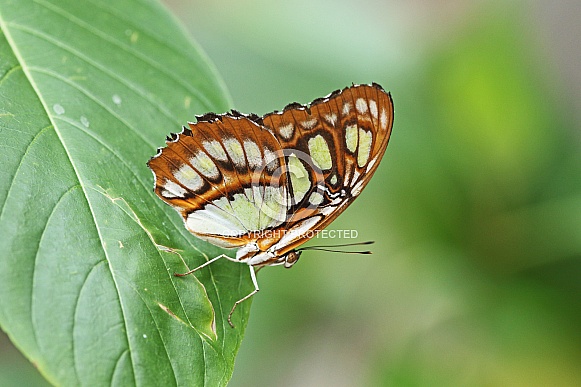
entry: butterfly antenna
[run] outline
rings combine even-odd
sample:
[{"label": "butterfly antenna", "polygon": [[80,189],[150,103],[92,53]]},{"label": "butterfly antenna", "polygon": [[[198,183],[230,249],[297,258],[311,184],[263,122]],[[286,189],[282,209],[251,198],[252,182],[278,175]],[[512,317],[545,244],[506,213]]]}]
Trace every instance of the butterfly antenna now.
[{"label": "butterfly antenna", "polygon": [[336,250],[333,248],[342,247],[347,247],[356,246],[367,245],[375,243],[374,241],[367,241],[365,242],[359,242],[346,244],[342,244],[325,246],[309,246],[298,249],[295,250],[299,251],[310,250],[318,251],[335,252],[339,253],[356,254],[372,254],[372,251],[354,251]]}]

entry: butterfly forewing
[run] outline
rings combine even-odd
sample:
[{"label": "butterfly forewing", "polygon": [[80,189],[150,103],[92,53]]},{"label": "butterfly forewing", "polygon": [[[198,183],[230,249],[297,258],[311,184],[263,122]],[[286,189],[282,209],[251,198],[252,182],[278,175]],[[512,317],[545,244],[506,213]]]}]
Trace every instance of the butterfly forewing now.
[{"label": "butterfly forewing", "polygon": [[[237,247],[256,242],[261,251],[271,248],[277,256],[285,254],[313,236],[315,230],[321,230],[335,218],[357,197],[376,169],[388,143],[393,121],[393,107],[390,95],[377,84],[357,85],[334,92],[307,105],[290,104],[283,111],[270,113],[262,117],[235,112],[219,115],[211,113],[201,117],[181,133],[168,140],[167,145],[148,163],[156,178],[155,193],[181,213],[189,230],[196,235],[220,246]],[[260,232],[270,231],[268,238]]]},{"label": "butterfly forewing", "polygon": [[[374,173],[385,151],[391,132],[393,120],[393,106],[391,98],[378,84],[356,86],[332,93],[327,97],[313,101],[309,106],[291,104],[282,111],[268,114],[263,118],[263,123],[277,138],[284,149],[295,149],[309,154],[313,159],[313,165],[320,167],[324,177],[324,194],[322,200],[316,193],[313,198],[321,203],[317,206],[323,217],[313,226],[318,230],[323,229],[345,209],[359,194]],[[309,232],[296,239],[284,249],[284,252],[292,250],[316,233]],[[292,211],[299,211],[313,204],[308,201],[310,196],[306,195],[302,202]],[[291,216],[285,227],[291,228],[294,222],[303,220],[303,216]],[[315,192],[319,182],[313,174],[311,192]]]}]

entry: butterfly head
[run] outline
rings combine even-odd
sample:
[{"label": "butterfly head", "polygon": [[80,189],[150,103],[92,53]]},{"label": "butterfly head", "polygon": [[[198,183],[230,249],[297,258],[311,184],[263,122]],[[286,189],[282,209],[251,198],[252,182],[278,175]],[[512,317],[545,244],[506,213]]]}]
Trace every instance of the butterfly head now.
[{"label": "butterfly head", "polygon": [[302,251],[292,250],[285,255],[281,257],[281,263],[282,261],[285,268],[290,268],[297,262],[300,257],[302,253]]}]

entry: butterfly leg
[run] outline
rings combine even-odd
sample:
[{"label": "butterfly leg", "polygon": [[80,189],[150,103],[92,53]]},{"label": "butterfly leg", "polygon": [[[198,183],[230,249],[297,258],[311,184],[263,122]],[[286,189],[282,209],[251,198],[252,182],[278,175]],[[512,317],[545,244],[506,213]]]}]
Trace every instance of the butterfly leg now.
[{"label": "butterfly leg", "polygon": [[241,299],[237,301],[236,301],[233,307],[228,316],[228,321],[229,325],[233,328],[235,327],[231,321],[231,318],[237,306],[254,295],[259,291],[258,282],[257,284],[256,274],[255,270],[253,266],[249,266],[250,270],[251,278],[254,286],[254,290],[250,293]]},{"label": "butterfly leg", "polygon": [[174,276],[179,277],[186,276],[195,272],[202,268],[207,266],[221,258],[225,258],[236,262],[239,262],[234,259],[224,254],[220,254],[212,259],[197,267],[185,273],[174,273]]}]

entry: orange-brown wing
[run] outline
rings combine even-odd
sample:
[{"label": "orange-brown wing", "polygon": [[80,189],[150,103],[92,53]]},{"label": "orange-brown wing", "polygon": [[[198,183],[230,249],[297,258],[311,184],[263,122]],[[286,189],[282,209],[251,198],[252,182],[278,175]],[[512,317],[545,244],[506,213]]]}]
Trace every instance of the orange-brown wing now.
[{"label": "orange-brown wing", "polygon": [[306,171],[310,184],[306,190],[307,184],[297,178],[293,179],[293,170],[287,179],[290,192],[296,196],[289,207],[288,221],[279,227],[286,229],[286,234],[275,246],[278,255],[282,255],[298,246],[315,235],[314,231],[321,230],[336,218],[360,193],[376,170],[388,144],[393,124],[393,104],[390,94],[385,92],[382,87],[376,84],[370,85],[357,85],[333,92],[329,96],[315,100],[309,105],[290,104],[281,112],[275,112],[264,116],[261,123],[278,139],[285,154],[285,161],[288,166],[298,163],[292,156],[299,159],[304,170],[300,167],[294,169],[302,174]]},{"label": "orange-brown wing", "polygon": [[[182,215],[189,231],[201,238],[223,247],[240,247],[256,240],[261,251],[271,248],[277,257],[282,255],[314,236],[313,231],[322,229],[341,213],[359,194],[376,169],[388,143],[393,121],[393,107],[390,95],[377,84],[367,85],[356,85],[334,92],[307,105],[290,104],[283,111],[268,114],[261,118],[255,115],[246,116],[234,111],[228,114],[218,115],[211,113],[198,118],[198,123],[192,123],[179,134],[168,138],[167,146],[148,162],[156,178],[155,192]],[[271,233],[255,233],[266,230]]]},{"label": "orange-brown wing", "polygon": [[[279,143],[273,135],[255,122],[257,116],[246,116],[234,111],[223,115],[209,114],[199,117],[197,123],[191,123],[181,133],[168,138],[166,145],[148,163],[155,176],[155,191],[159,197],[176,209],[183,217],[189,231],[201,238],[224,247],[242,246],[255,239],[250,232],[281,225],[288,208],[283,208],[285,197],[285,175],[278,178],[278,188],[270,188],[276,172],[283,161]],[[267,202],[272,196],[276,196],[281,191],[280,207]]]}]

